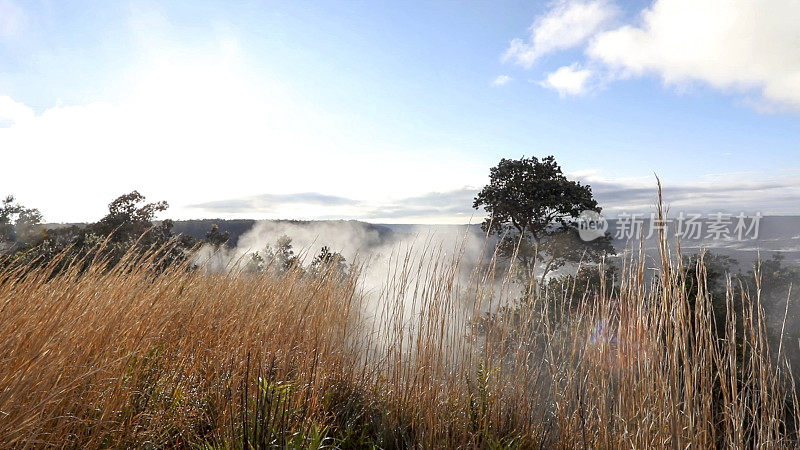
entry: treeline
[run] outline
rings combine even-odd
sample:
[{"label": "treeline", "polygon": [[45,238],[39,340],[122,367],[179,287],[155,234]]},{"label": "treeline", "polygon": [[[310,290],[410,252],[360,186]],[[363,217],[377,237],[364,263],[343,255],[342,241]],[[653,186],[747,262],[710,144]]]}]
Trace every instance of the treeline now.
[{"label": "treeline", "polygon": [[[239,236],[253,226],[254,220],[208,220],[184,221],[178,225],[170,219],[156,221],[156,214],[168,210],[168,202],[162,201],[149,203],[141,193],[134,191],[116,198],[109,204],[107,214],[95,223],[55,227],[44,225],[41,211],[17,203],[12,195],[0,202],[0,265],[25,264],[29,266],[48,263],[61,254],[64,262],[98,257],[113,267],[131,249],[142,255],[153,248],[162,251],[158,259],[160,267],[183,262],[195,250],[206,244],[216,251],[235,246]],[[800,268],[788,264],[780,253],[774,253],[771,258],[757,261],[742,271],[734,259],[707,251],[702,254],[684,256],[681,266],[687,294],[696,296],[700,291],[708,292],[715,301],[715,311],[719,311],[719,322],[723,321],[726,293],[729,289],[737,299],[744,290],[754,299],[759,294],[764,307],[773,316],[782,316],[787,299],[800,300]],[[610,293],[619,286],[620,269],[611,257],[602,267],[598,266],[600,256],[579,265],[577,270],[540,279],[542,290],[558,308],[569,310],[599,295]],[[255,273],[267,271],[281,273],[301,264],[294,252],[291,237],[281,236],[274,244],[246,255],[243,265],[246,272]],[[526,273],[517,273],[518,281],[524,284],[536,283],[528,259],[547,262],[547,258],[529,258],[525,253],[529,246],[517,247],[512,238],[501,241],[507,257],[528,258],[520,265]],[[333,265],[340,274],[350,270],[342,255],[324,246],[304,269],[309,273],[318,272],[324,264]],[[585,258],[588,245],[579,241],[572,252]],[[800,324],[800,315],[790,308],[787,314],[787,322]],[[700,257],[703,261],[703,273],[698,275]],[[378,227],[383,239],[386,231]],[[528,302],[523,295],[519,303]],[[223,223],[226,229],[221,229],[217,223]],[[571,260],[564,257],[561,265]],[[564,254],[563,245],[558,250]]]},{"label": "treeline", "polygon": [[113,267],[132,249],[134,253],[143,255],[149,250],[157,249],[159,253],[157,260],[160,267],[185,261],[189,254],[200,242],[187,235],[173,233],[173,223],[170,219],[154,223],[155,215],[168,209],[167,201],[149,203],[137,190],[117,198],[108,205],[108,213],[96,223],[49,228],[42,224],[42,214],[36,209],[26,207],[17,203],[12,195],[4,200],[0,209],[0,232],[2,236],[0,243],[0,255],[3,265],[17,264],[32,267],[48,264],[59,256],[62,268],[81,260],[88,265],[90,259],[98,259]]},{"label": "treeline", "polygon": [[[39,210],[21,205],[11,196],[5,197],[0,208],[0,267],[17,266],[31,268],[49,264],[56,260],[55,271],[77,263],[87,266],[94,260],[101,260],[109,267],[114,267],[124,258],[138,255],[157,265],[155,269],[162,269],[169,265],[187,262],[188,258],[204,245],[216,253],[232,246],[230,231],[221,229],[215,221],[193,221],[190,226],[183,225],[178,231],[171,219],[155,221],[155,215],[168,209],[168,203],[164,201],[149,203],[141,193],[134,191],[117,198],[108,205],[108,213],[99,222],[62,227],[48,227],[42,223],[42,215]],[[248,254],[244,266],[244,272],[281,274],[293,269],[317,276],[327,271],[343,278],[349,273],[350,268],[341,254],[324,246],[306,267],[301,267],[300,259],[294,254],[291,237],[281,236],[274,245]],[[252,227],[254,220],[233,221],[236,240],[244,231],[243,226]],[[195,228],[199,225],[207,225],[206,231],[202,234]],[[202,261],[186,265],[192,269],[196,268]]]}]

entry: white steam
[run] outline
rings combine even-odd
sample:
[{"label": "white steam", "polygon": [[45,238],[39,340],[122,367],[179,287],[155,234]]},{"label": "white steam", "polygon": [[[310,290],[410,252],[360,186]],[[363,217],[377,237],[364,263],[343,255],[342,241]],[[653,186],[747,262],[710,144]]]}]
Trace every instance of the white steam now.
[{"label": "white steam", "polygon": [[252,229],[240,237],[236,248],[221,248],[218,252],[211,246],[203,247],[198,256],[198,262],[210,271],[244,270],[255,252],[267,253],[265,247],[275,249],[277,240],[285,235],[292,239],[292,247],[302,266],[307,267],[323,246],[342,255],[348,264],[353,264],[360,269],[357,295],[362,297],[364,327],[372,342],[382,342],[382,336],[398,336],[388,330],[403,327],[403,334],[412,348],[419,330],[412,329],[419,315],[430,312],[430,308],[448,308],[448,327],[453,334],[463,332],[463,327],[474,314],[483,312],[472,288],[485,280],[479,280],[492,256],[495,240],[488,240],[477,227],[459,226],[405,226],[400,229],[351,221],[289,222],[262,221],[255,224]]}]

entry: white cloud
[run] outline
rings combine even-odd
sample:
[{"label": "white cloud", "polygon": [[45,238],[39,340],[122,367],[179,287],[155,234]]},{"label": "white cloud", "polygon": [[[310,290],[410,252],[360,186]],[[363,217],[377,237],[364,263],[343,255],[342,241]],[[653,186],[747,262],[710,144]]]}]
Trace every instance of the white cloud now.
[{"label": "white cloud", "polygon": [[569,66],[564,66],[549,74],[544,81],[538,83],[542,86],[557,91],[562,98],[568,95],[581,95],[588,91],[588,81],[593,73],[588,69],[580,69],[576,63]]},{"label": "white cloud", "polygon": [[616,9],[609,1],[603,0],[584,1],[566,0],[560,0],[552,4],[549,11],[535,20],[529,29],[530,36],[527,42],[520,39],[514,39],[502,57],[503,61],[511,61],[524,67],[529,68],[539,58],[545,54],[574,47],[583,44],[587,39],[598,31],[616,15]]},{"label": "white cloud", "polygon": [[25,15],[23,10],[15,3],[11,0],[0,0],[0,38],[7,38],[15,36],[22,31],[25,20]]},{"label": "white cloud", "polygon": [[[151,200],[168,200],[172,206],[167,214],[171,218],[216,217],[216,212],[201,213],[185,206],[222,198],[235,198],[267,192],[278,195],[303,190],[329,193],[336,196],[362,199],[368,203],[395,197],[402,198],[436,190],[443,191],[473,179],[481,179],[486,168],[471,161],[460,161],[447,151],[430,150],[411,153],[358,136],[336,118],[300,101],[262,78],[257,83],[213,63],[157,67],[142,74],[142,81],[129,98],[118,102],[96,102],[79,105],[55,106],[35,114],[30,107],[6,97],[0,97],[0,195],[15,194],[24,205],[39,208],[49,221],[94,221],[103,215],[106,205],[117,196],[137,188]],[[301,211],[296,207],[254,214],[243,211],[244,216],[257,218],[318,217],[322,214],[346,213],[362,217],[365,210],[356,204],[323,210],[317,205],[306,205]],[[408,184],[410,172],[422,182]]]},{"label": "white cloud", "polygon": [[0,128],[13,126],[13,125],[27,122],[34,118],[34,113],[33,109],[22,103],[17,102],[7,96],[0,95]]},{"label": "white cloud", "polygon": [[512,81],[512,77],[505,75],[499,75],[491,82],[492,86],[502,86]]},{"label": "white cloud", "polygon": [[[115,101],[53,106],[39,112],[14,99],[0,95],[0,195],[15,194],[23,204],[40,209],[48,221],[82,221],[99,219],[105,211],[105,206],[117,196],[137,188],[151,200],[169,200],[171,207],[166,215],[175,219],[203,216],[188,205],[220,199],[246,197],[266,192],[277,195],[295,192],[318,192],[362,200],[369,204],[392,198],[405,198],[433,191],[446,191],[463,184],[465,180],[482,180],[486,165],[454,157],[454,151],[444,148],[406,148],[391,142],[376,144],[373,136],[363,134],[347,118],[332,114],[294,93],[290,87],[264,74],[252,72],[234,52],[179,52],[163,46],[130,74],[125,97]],[[305,205],[301,211],[295,206],[261,214],[242,213],[252,218],[318,217],[323,214],[363,214],[365,209],[357,205],[343,205],[335,210],[321,210],[319,205]],[[408,183],[411,172],[420,182]],[[217,217],[218,213],[208,212],[204,217]]]},{"label": "white cloud", "polygon": [[668,84],[672,85],[694,81],[704,82],[721,90],[743,92],[757,92],[760,96],[760,107],[788,107],[800,110],[800,2],[793,0],[659,0],[641,13],[641,23],[635,26],[629,25],[597,34],[586,51],[590,57],[605,64],[622,76],[658,75]]},{"label": "white cloud", "polygon": [[[374,131],[354,125],[352,117],[322,107],[267,71],[248,63],[254,59],[241,48],[235,33],[220,26],[208,39],[190,46],[179,40],[163,14],[156,9],[145,9],[146,14],[134,14],[131,23],[136,52],[112,101],[88,101],[77,104],[59,104],[36,111],[0,89],[0,195],[14,194],[26,206],[39,208],[49,221],[94,221],[103,215],[106,205],[117,196],[137,188],[151,200],[168,200],[171,206],[166,215],[175,219],[198,217],[198,210],[186,206],[226,198],[241,198],[266,193],[278,196],[294,192],[319,192],[374,204],[393,198],[406,198],[434,191],[444,192],[485,177],[486,165],[459,157],[454,149],[440,146],[409,148],[401,138],[375,139]],[[245,213],[250,218],[318,217],[333,211],[321,211],[319,205],[313,204],[257,214]],[[364,208],[359,205],[340,205],[336,213],[363,214]],[[410,173],[420,182],[408,183]],[[216,217],[211,211],[204,217]]]}]

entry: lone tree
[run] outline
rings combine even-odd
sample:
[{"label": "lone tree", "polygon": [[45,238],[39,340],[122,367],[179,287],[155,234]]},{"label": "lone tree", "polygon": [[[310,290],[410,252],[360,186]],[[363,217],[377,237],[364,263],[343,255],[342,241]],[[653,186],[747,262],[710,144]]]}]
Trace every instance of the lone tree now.
[{"label": "lone tree", "polygon": [[541,267],[538,281],[543,284],[548,274],[566,264],[579,262],[598,263],[605,254],[615,254],[609,234],[588,242],[581,240],[577,231],[578,218],[583,211],[589,210],[599,213],[601,209],[592,194],[591,187],[566,178],[552,155],[544,158],[503,159],[490,170],[490,182],[476,196],[473,207],[477,209],[483,207],[489,215],[482,227],[487,233],[498,235],[501,255],[507,257],[516,256],[520,264],[522,282],[533,283],[537,266]]}]

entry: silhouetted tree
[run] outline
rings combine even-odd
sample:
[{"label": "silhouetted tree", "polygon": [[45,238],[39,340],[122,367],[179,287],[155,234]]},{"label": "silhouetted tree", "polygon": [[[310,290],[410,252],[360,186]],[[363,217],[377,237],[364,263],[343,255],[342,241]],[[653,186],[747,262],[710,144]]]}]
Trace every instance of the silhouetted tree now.
[{"label": "silhouetted tree", "polygon": [[[95,224],[90,227],[91,231],[103,237],[109,237],[111,242],[124,243],[129,243],[140,238],[145,233],[151,231],[156,227],[153,223],[156,213],[165,211],[168,207],[168,203],[164,201],[152,203],[145,203],[145,197],[135,190],[130,193],[118,197],[108,205],[108,214]],[[168,235],[171,230],[172,222],[166,219],[160,225]],[[156,232],[153,237],[157,238],[160,233]]]},{"label": "silhouetted tree", "polygon": [[473,208],[483,207],[489,215],[482,226],[485,231],[498,235],[500,239],[500,252],[508,258],[515,254],[520,264],[522,278],[526,283],[534,279],[535,271],[540,267],[539,282],[543,284],[548,274],[566,264],[582,261],[586,263],[599,262],[605,254],[615,254],[609,234],[588,242],[581,240],[577,231],[577,219],[582,212],[588,210],[600,213],[601,209],[592,194],[591,187],[566,178],[552,155],[541,159],[534,157],[515,160],[503,159],[494,167],[490,169],[490,182],[475,197]]}]

